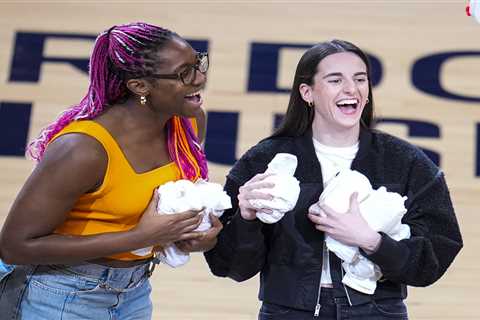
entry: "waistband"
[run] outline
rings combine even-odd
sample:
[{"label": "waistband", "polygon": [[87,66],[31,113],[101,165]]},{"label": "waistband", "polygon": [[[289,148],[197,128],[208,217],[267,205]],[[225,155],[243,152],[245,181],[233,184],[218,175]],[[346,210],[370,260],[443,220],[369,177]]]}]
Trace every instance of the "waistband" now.
[{"label": "waistband", "polygon": [[320,294],[320,299],[319,301],[321,305],[344,305],[349,304],[347,297],[335,297],[335,289],[333,288],[322,287]]},{"label": "waistband", "polygon": [[147,263],[127,268],[115,268],[89,263],[80,263],[82,264],[69,265],[61,264],[38,266],[36,274],[44,272],[52,273],[52,272],[60,276],[64,276],[73,277],[78,279],[96,282],[102,287],[116,291],[124,291],[135,288],[150,276],[152,267],[151,263]]}]

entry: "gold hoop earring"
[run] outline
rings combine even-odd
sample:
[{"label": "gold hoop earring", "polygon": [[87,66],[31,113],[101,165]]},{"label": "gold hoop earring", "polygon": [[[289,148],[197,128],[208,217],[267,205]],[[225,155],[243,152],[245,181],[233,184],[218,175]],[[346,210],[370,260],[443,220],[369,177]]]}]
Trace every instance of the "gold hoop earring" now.
[{"label": "gold hoop earring", "polygon": [[307,103],[310,108],[312,108],[314,107],[314,103],[312,101],[310,101],[308,102]]},{"label": "gold hoop earring", "polygon": [[147,100],[146,96],[141,95],[140,98],[140,104],[145,105],[147,101]]}]

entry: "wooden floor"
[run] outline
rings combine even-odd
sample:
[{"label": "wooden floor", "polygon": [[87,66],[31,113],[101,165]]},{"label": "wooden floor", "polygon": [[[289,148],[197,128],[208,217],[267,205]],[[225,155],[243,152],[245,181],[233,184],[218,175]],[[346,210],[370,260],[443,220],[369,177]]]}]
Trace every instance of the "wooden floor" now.
[{"label": "wooden floor", "polygon": [[[0,102],[33,103],[29,131],[31,138],[64,108],[80,99],[87,87],[87,77],[69,65],[48,63],[42,64],[39,82],[9,81],[12,68],[16,32],[96,34],[112,25],[141,20],[167,27],[189,39],[208,39],[211,61],[205,107],[210,112],[240,112],[236,151],[238,156],[271,131],[273,114],[285,111],[288,94],[269,92],[248,92],[251,42],[307,44],[334,38],[350,40],[380,59],[383,67],[383,79],[374,90],[378,116],[429,122],[439,127],[439,138],[408,138],[411,142],[438,152],[448,179],[465,242],[465,247],[448,272],[439,282],[428,288],[411,289],[408,304],[412,319],[480,319],[477,303],[480,280],[480,179],[475,172],[479,144],[476,129],[480,119],[480,103],[436,97],[417,90],[411,80],[415,61],[434,53],[457,51],[480,51],[480,24],[465,15],[466,1],[388,1],[213,1],[137,1],[134,6],[127,1],[50,1],[0,1]],[[159,267],[153,278],[154,319],[210,319],[255,320],[259,304],[257,298],[258,277],[240,284],[211,276],[201,255],[195,255],[187,266],[173,270],[167,267]],[[448,91],[465,96],[480,97],[480,59],[479,55],[449,59],[441,68],[441,85]],[[16,194],[32,168],[32,163],[22,158],[0,154],[0,224],[5,217]],[[47,41],[43,53],[45,57],[86,57],[90,51],[92,42],[55,38]],[[283,50],[279,59],[277,87],[288,88],[301,50]],[[230,166],[210,163],[211,179],[222,184]],[[407,131],[403,126],[383,124],[380,128],[407,138]],[[13,139],[7,130],[0,128],[2,139]]]}]

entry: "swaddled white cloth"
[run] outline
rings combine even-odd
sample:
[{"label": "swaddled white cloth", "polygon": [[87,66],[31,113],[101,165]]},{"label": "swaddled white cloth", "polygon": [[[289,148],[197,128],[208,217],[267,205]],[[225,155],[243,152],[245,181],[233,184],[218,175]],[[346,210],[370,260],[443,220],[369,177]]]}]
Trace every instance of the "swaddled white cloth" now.
[{"label": "swaddled white cloth", "polygon": [[[222,215],[225,209],[231,208],[231,199],[223,190],[222,185],[208,182],[200,179],[193,183],[188,180],[181,180],[168,182],[158,188],[159,200],[157,210],[158,214],[170,214],[183,212],[191,210],[204,210],[201,214],[203,215],[201,224],[197,227],[196,231],[207,231],[211,226],[209,215],[211,213],[218,217]],[[183,265],[189,261],[189,254],[181,251],[173,244],[163,249],[163,252],[159,252],[158,258],[164,263],[172,267],[177,267]],[[132,251],[132,253],[141,256],[149,255],[154,248],[150,247]]]},{"label": "swaddled white cloth", "polygon": [[[295,155],[284,153],[278,153],[270,162],[265,173],[272,173],[272,175],[268,177],[263,181],[274,183],[274,188],[266,188],[258,189],[257,191],[273,195],[273,200],[255,199],[250,200],[250,204],[257,209],[257,218],[263,222],[269,224],[277,223],[286,213],[294,208],[298,199],[300,191],[299,181],[293,176],[297,166],[297,159]],[[269,209],[273,211],[272,213],[265,212],[265,209]]]},{"label": "swaddled white cloth", "polygon": [[471,16],[475,17],[475,18],[479,24],[480,22],[480,1],[478,0],[469,0],[469,11],[468,11]]},{"label": "swaddled white cloth", "polygon": [[[320,196],[320,202],[341,213],[348,212],[351,193],[358,192],[359,210],[371,228],[378,232],[384,232],[396,240],[410,238],[410,229],[408,225],[401,224],[401,219],[406,212],[404,203],[407,198],[393,192],[388,192],[384,186],[374,190],[366,177],[359,172],[347,169],[340,172],[327,186]],[[357,247],[345,245],[327,235],[325,240],[328,249],[332,251],[343,261],[342,265],[345,271],[342,282],[352,288],[368,294],[373,294],[376,288],[376,282],[382,275],[379,267],[360,254]]]}]

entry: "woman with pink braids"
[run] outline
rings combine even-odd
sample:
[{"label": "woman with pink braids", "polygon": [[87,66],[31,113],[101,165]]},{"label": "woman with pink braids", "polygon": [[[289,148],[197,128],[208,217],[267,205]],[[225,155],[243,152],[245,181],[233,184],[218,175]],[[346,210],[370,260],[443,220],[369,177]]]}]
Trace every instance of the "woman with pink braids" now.
[{"label": "woman with pink braids", "polygon": [[29,145],[27,152],[38,164],[14,202],[0,234],[0,319],[150,319],[152,310],[149,279],[154,265],[154,255],[138,256],[133,253],[137,249],[153,246],[159,248],[178,242],[184,251],[206,251],[214,246],[222,224],[212,216],[213,228],[201,233],[193,231],[201,223],[201,215],[193,211],[168,215],[155,214],[159,196],[152,196],[159,185],[181,179],[195,180],[207,177],[207,163],[201,144],[205,130],[205,119],[200,92],[204,88],[209,61],[207,53],[198,53],[175,32],[144,23],[133,23],[113,27],[97,36],[90,61],[90,82],[87,94],[79,103],[66,110]]}]

